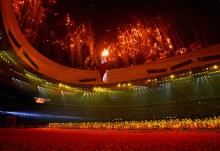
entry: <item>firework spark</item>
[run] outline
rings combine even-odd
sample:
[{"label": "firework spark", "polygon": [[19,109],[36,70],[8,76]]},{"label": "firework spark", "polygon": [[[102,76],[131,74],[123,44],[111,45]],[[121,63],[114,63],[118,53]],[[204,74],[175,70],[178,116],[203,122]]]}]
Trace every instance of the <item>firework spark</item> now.
[{"label": "firework spark", "polygon": [[[189,49],[194,50],[201,47],[198,45],[190,45],[188,49],[184,45],[182,40],[179,35],[175,33],[167,23],[159,19],[153,19],[149,20],[145,19],[134,19],[133,22],[119,25],[115,33],[114,41],[108,42],[104,42],[104,47],[100,49],[98,47],[100,43],[95,43],[94,33],[90,24],[76,22],[68,13],[63,20],[62,28],[65,29],[65,34],[61,36],[53,29],[49,30],[47,38],[43,40],[43,43],[51,49],[44,50],[46,55],[50,56],[51,53],[56,54],[59,59],[55,60],[61,63],[67,60],[69,66],[84,69],[93,69],[102,61],[102,53],[98,53],[99,51],[108,50],[108,56],[105,56],[105,60],[112,64],[112,68],[123,67],[133,65],[146,63],[158,59],[165,58],[171,55],[179,55],[187,52]],[[12,0],[13,7],[19,24],[22,30],[32,44],[38,43],[39,38],[39,34],[42,26],[47,26],[45,21],[48,15],[48,9],[52,5],[56,4],[56,0]],[[55,12],[53,16],[57,16],[60,14]]]},{"label": "firework spark", "polygon": [[123,59],[127,65],[134,64],[138,64],[143,63],[147,61],[156,57],[163,58],[167,56],[168,52],[172,51],[174,47],[171,41],[171,40],[162,27],[159,27],[155,25],[150,26],[146,26],[143,22],[139,21],[138,21],[133,24],[125,25],[122,27],[118,28],[117,40],[109,45],[108,48],[110,50],[110,54],[108,59],[109,61],[113,60],[117,60],[118,57],[124,58]]}]

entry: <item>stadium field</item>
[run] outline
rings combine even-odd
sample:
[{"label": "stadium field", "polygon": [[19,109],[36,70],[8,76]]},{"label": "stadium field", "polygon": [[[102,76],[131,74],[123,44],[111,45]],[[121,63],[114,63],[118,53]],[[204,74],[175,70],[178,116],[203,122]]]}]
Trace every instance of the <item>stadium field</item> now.
[{"label": "stadium field", "polygon": [[220,129],[209,130],[205,129],[195,130],[148,130],[144,131],[140,130],[100,130],[78,129],[61,129],[39,128],[5,128],[0,130],[0,150],[9,151],[31,151],[29,150],[38,151],[42,151],[79,150],[146,150],[153,150],[155,151],[168,150],[170,151],[179,150],[208,151],[212,150],[215,151],[220,150]]}]

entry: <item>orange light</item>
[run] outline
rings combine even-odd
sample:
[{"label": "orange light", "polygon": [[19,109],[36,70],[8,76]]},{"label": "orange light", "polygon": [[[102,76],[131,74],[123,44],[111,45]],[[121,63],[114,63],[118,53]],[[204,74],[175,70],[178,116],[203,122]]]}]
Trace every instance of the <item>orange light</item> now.
[{"label": "orange light", "polygon": [[171,49],[174,47],[170,44],[169,47]]},{"label": "orange light", "polygon": [[102,53],[102,57],[107,57],[109,54],[109,50],[108,49],[104,49]]},{"label": "orange light", "polygon": [[38,104],[44,104],[45,103],[45,99],[41,98],[35,98],[35,102]]},{"label": "orange light", "polygon": [[174,78],[176,76],[172,74],[171,76],[170,74],[170,78]]},{"label": "orange light", "polygon": [[214,64],[213,69],[217,70],[219,68],[216,64],[215,66]]}]

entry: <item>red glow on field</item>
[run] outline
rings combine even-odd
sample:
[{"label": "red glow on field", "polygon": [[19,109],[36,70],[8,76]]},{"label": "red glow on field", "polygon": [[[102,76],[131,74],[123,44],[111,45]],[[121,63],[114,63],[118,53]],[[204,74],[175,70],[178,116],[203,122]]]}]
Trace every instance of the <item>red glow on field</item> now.
[{"label": "red glow on field", "polygon": [[53,129],[46,128],[42,129],[36,128],[32,128],[30,129],[0,129],[0,142],[2,150],[37,150],[35,151],[44,150],[109,150],[153,150],[157,151],[166,150],[172,151],[177,150],[191,150],[195,151],[202,150],[211,150],[216,151],[220,149],[220,135],[219,130],[158,130],[138,131],[132,130],[128,131],[120,130],[83,130]]}]

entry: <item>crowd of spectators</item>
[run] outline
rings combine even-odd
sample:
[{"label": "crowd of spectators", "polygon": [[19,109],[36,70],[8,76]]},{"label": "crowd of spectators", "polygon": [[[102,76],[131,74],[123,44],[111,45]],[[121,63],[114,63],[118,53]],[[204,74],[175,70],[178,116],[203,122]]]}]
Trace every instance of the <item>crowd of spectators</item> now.
[{"label": "crowd of spectators", "polygon": [[113,122],[83,122],[63,123],[51,123],[49,124],[49,128],[55,128],[74,129],[104,129],[108,130],[112,129],[117,130],[128,130],[132,129],[137,130],[158,129],[208,129],[215,129],[220,128],[220,116],[216,117],[200,119],[178,119],[160,120],[140,121],[133,121]]}]

